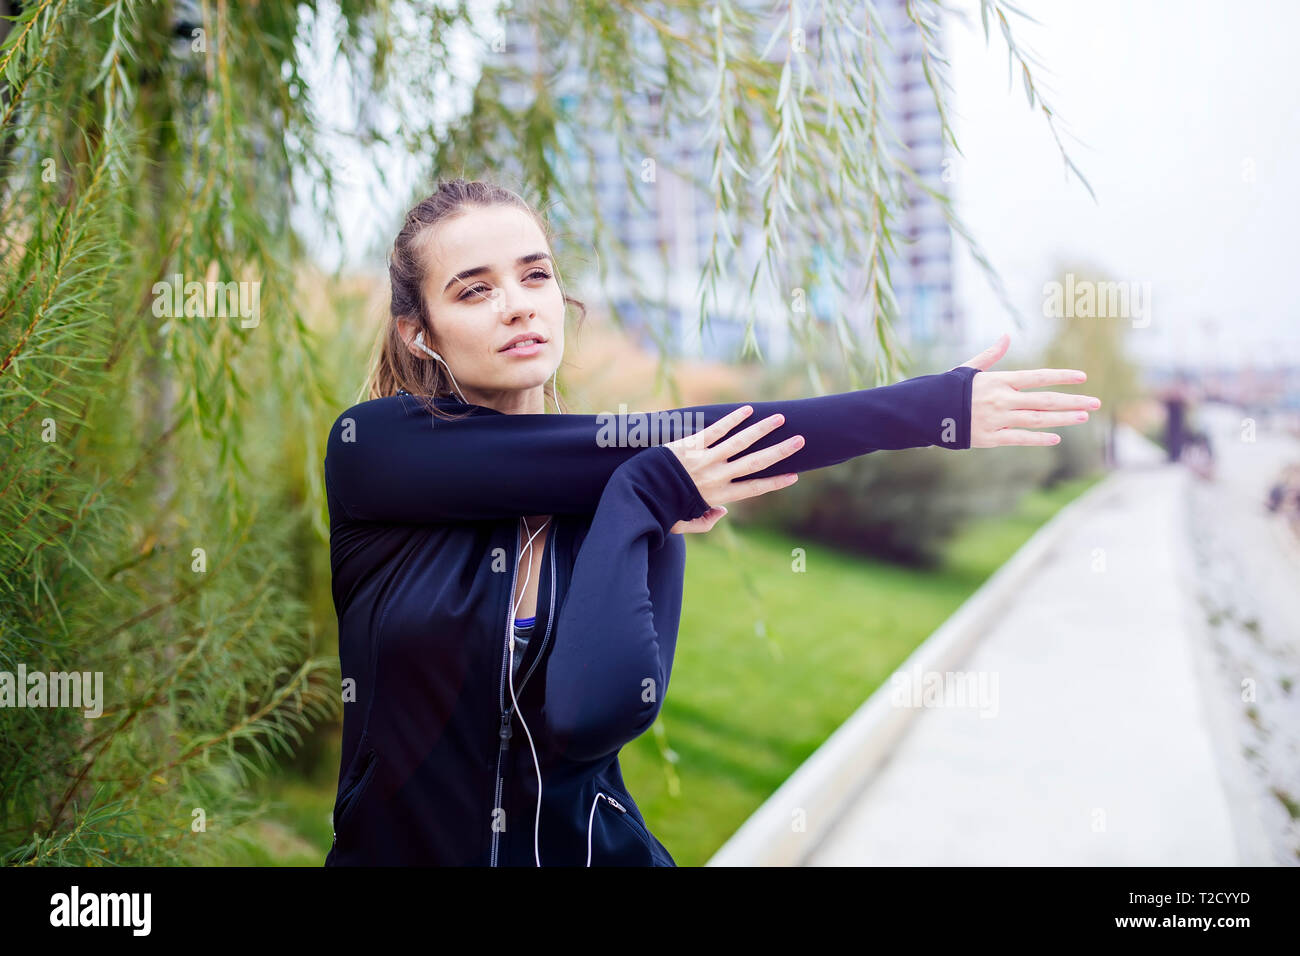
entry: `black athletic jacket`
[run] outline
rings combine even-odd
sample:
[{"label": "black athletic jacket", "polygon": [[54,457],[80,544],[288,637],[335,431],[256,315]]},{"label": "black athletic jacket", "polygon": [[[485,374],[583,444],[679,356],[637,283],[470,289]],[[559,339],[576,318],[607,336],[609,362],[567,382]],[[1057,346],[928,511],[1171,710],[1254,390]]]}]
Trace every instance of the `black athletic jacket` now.
[{"label": "black athletic jacket", "polygon": [[[755,409],[732,433],[780,411],[786,423],[741,452],[746,455],[802,433],[806,443],[798,452],[742,480],[826,467],[877,450],[929,446],[969,449],[973,367],[962,367],[885,386],[803,399],[707,405],[657,412],[596,415],[514,414],[440,398],[437,405],[464,419],[444,422],[406,393],[362,402],[343,412],[330,429],[324,468],[331,534],[332,593],[338,620],[344,707],[342,759],[333,816],[336,835],[325,865],[535,865],[616,865],[676,865],[650,830],[622,780],[618,751],[653,725],[668,689],[681,609],[685,559],[684,536],[668,530],[678,521],[700,516],[709,506],[667,443],[698,431],[746,403]],[[553,515],[546,538],[534,630],[513,683],[516,710],[506,678],[522,516]]]}]

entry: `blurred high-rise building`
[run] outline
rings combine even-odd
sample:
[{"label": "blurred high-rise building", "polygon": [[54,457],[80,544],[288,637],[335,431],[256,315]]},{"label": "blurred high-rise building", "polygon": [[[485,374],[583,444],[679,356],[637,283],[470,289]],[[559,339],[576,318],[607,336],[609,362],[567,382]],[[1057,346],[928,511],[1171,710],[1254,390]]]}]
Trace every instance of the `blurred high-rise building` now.
[{"label": "blurred high-rise building", "polygon": [[[647,156],[621,151],[610,121],[612,110],[585,117],[559,146],[579,182],[591,184],[605,230],[625,243],[631,263],[620,269],[586,223],[564,210],[550,210],[571,238],[580,232],[592,258],[600,256],[608,273],[608,294],[634,328],[666,328],[669,348],[677,355],[732,360],[739,355],[749,314],[742,309],[744,292],[763,253],[761,229],[741,230],[729,267],[722,270],[704,334],[699,333],[699,286],[710,252],[716,208],[706,189],[714,159],[707,137],[710,117],[707,111],[683,129],[678,118],[666,138],[660,130],[662,119],[658,90],[650,89],[642,96],[626,99],[623,105],[647,140]],[[903,209],[895,209],[892,225],[897,251],[886,251],[900,315],[894,332],[905,343],[919,345],[956,334],[952,295],[952,247],[950,233],[939,206],[909,180]],[[922,35],[906,14],[905,0],[884,0],[875,5],[889,42],[875,42],[885,87],[881,113],[908,152],[900,156],[930,188],[942,193],[945,153],[938,110],[924,75]],[[504,50],[494,65],[509,72],[500,93],[504,105],[520,110],[532,100],[539,70],[553,96],[566,107],[576,107],[585,77],[571,66],[572,49],[539,51],[534,33],[517,15],[507,15]],[[766,274],[760,273],[754,302],[755,338],[769,361],[787,357],[791,347],[789,324],[794,294],[762,296]],[[854,304],[848,321],[868,344],[875,338],[868,326],[869,305],[862,299],[866,270],[848,249],[844,282]],[[632,47],[640,60],[661,66],[659,40],[646,20],[632,18]],[[835,300],[833,283],[827,281],[805,291],[806,309],[815,320],[826,323]],[[665,299],[668,312],[653,321],[635,304],[633,281],[647,294]],[[816,19],[802,23],[802,55],[817,59],[821,30]],[[783,62],[791,48],[787,34],[772,45],[768,58]],[[759,31],[764,39],[781,26],[782,10]],[[720,233],[717,253],[726,267],[727,249]],[[824,250],[813,247],[815,261],[829,263]]]}]

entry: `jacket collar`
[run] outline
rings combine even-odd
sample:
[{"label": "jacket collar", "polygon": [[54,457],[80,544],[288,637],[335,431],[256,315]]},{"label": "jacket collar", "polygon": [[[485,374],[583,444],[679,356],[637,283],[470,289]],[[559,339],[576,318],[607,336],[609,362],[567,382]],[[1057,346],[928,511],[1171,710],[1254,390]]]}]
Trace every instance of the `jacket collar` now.
[{"label": "jacket collar", "polygon": [[[505,414],[496,409],[486,406],[463,402],[447,396],[437,396],[432,399],[437,407],[450,409],[467,408],[472,409],[474,414],[485,414],[500,415]],[[403,387],[398,387],[396,394],[412,397],[416,397]]]}]

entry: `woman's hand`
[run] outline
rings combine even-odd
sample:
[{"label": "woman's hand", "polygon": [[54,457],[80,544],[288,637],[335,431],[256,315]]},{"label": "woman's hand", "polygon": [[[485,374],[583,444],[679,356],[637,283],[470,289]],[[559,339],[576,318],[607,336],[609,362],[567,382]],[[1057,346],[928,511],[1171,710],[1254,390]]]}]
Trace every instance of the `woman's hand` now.
[{"label": "woman's hand", "polygon": [[1086,381],[1087,375],[1079,370],[1043,369],[991,372],[987,370],[1005,354],[1011,338],[1005,333],[999,341],[964,364],[982,370],[972,380],[971,448],[983,448],[1007,445],[1055,445],[1061,440],[1059,434],[1031,431],[1027,429],[1061,427],[1080,424],[1088,420],[1088,410],[1100,408],[1101,400],[1090,396],[1058,392],[1026,392],[1021,389],[1050,385],[1079,384]]},{"label": "woman's hand", "polygon": [[803,435],[795,435],[785,441],[733,461],[726,460],[783,424],[785,420],[781,413],[771,416],[745,429],[718,445],[708,447],[754,412],[752,406],[746,405],[725,416],[699,432],[663,445],[677,455],[710,509],[698,518],[675,523],[669,533],[701,533],[709,531],[727,511],[723,503],[755,496],[790,486],[798,479],[795,473],[733,483],[732,478],[762,470],[799,450],[804,444]]}]

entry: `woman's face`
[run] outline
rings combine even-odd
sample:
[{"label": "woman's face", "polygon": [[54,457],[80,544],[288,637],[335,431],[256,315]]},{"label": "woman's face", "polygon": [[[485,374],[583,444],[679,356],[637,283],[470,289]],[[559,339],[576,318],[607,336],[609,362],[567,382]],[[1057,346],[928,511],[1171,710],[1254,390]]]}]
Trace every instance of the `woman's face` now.
[{"label": "woman's face", "polygon": [[[428,266],[423,292],[433,328],[431,347],[445,359],[466,401],[509,413],[544,413],[543,386],[561,363],[564,345],[564,303],[546,238],[530,214],[513,206],[473,207],[431,229],[424,248]],[[412,344],[418,329],[413,322],[402,322],[404,336],[414,355],[424,360],[435,361]],[[542,341],[524,349],[506,349],[510,342],[520,335],[536,335]]]}]

